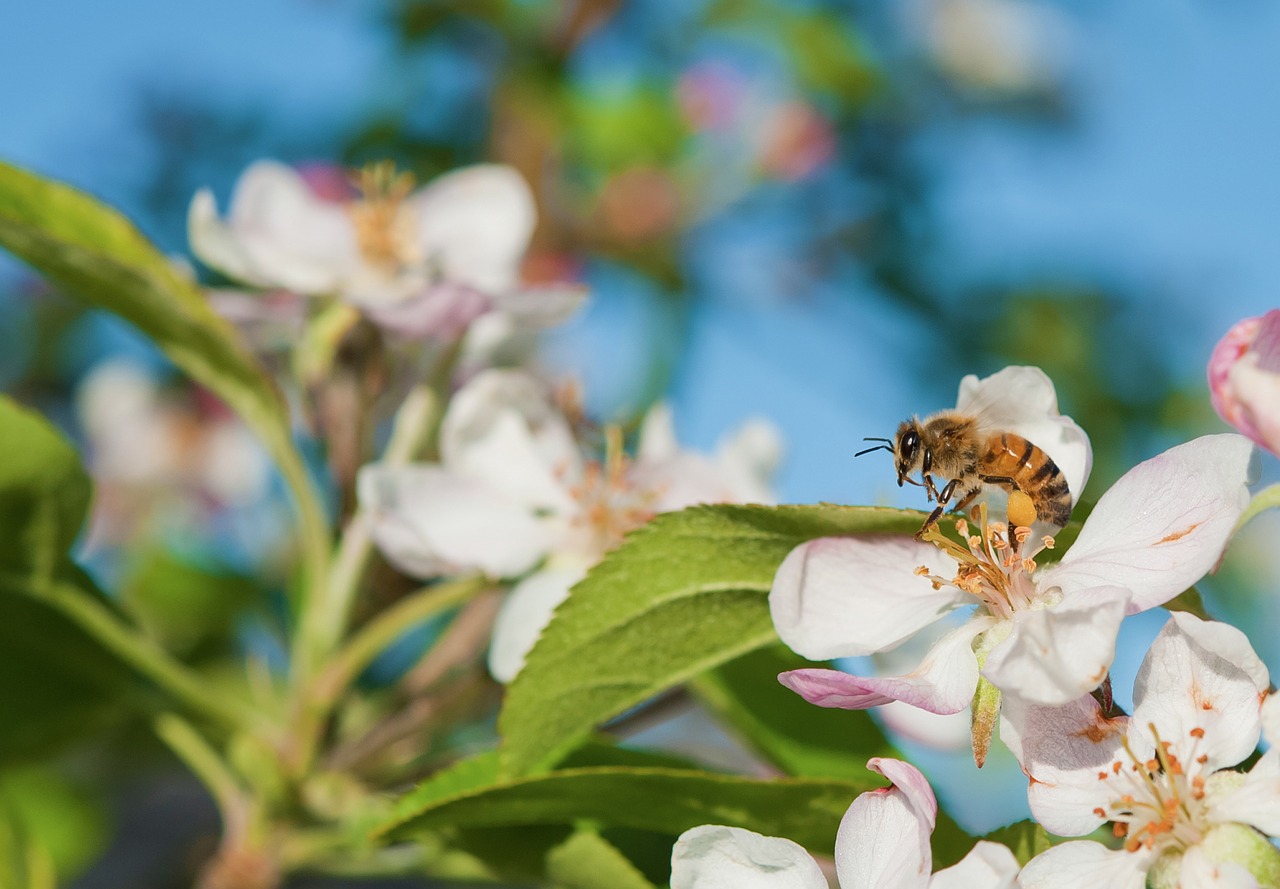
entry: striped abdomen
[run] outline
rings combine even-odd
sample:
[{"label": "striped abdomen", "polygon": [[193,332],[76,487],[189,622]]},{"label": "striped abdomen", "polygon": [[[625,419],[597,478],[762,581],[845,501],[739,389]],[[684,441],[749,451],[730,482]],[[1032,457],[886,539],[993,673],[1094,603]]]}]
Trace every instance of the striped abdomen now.
[{"label": "striped abdomen", "polygon": [[978,462],[977,471],[984,481],[1011,490],[1016,487],[1030,498],[1035,507],[1038,519],[1059,526],[1065,526],[1071,513],[1072,499],[1067,482],[1061,471],[1047,453],[1023,437],[1013,433],[1004,432],[991,435],[986,442]]}]

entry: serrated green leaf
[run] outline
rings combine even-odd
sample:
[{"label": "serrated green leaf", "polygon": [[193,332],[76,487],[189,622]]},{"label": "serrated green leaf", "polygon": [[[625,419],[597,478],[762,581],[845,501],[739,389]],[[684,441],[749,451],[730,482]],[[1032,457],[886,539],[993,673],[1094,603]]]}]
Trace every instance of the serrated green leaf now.
[{"label": "serrated green leaf", "polygon": [[817,708],[782,686],[777,680],[778,673],[814,665],[782,646],[771,646],[734,660],[695,679],[691,686],[696,695],[740,735],[755,752],[788,774],[803,777],[822,777],[858,780],[864,775],[868,758],[897,755],[867,712]]},{"label": "serrated green leaf", "polygon": [[912,533],[921,526],[922,513],[882,508],[823,506],[702,506],[660,516],[632,535],[590,572],[558,609],[508,691],[499,721],[503,773],[512,776],[543,771],[596,726],[664,690],[776,640],[766,601],[776,568],[795,545],[816,537],[857,533]]},{"label": "serrated green leaf", "polygon": [[838,823],[857,794],[881,785],[869,772],[862,782],[809,779],[759,780],[683,770],[611,767],[566,770],[443,796],[442,785],[432,779],[407,795],[397,804],[394,814],[376,832],[391,840],[434,828],[564,824],[586,819],[604,825],[677,833],[700,824],[723,824],[747,828],[767,835],[787,837],[818,852],[832,853]]},{"label": "serrated green leaf", "polygon": [[548,878],[557,889],[655,889],[654,884],[648,881],[619,850],[595,832],[583,830],[575,833],[567,840],[550,851],[547,856],[546,873]]},{"label": "serrated green leaf", "polygon": [[985,840],[1006,845],[1012,852],[1020,865],[1024,865],[1034,856],[1049,849],[1051,844],[1049,836],[1042,826],[1031,820],[1023,820],[994,831],[981,838]]},{"label": "serrated green leaf", "polygon": [[194,282],[189,280],[122,215],[80,191],[11,165],[0,163],[0,244],[72,295],[123,317],[152,339],[177,365],[224,400],[253,428],[276,460],[300,504],[309,559],[322,562],[328,544],[323,515],[300,458],[291,441],[287,413],[278,391],[228,323],[213,311]]}]

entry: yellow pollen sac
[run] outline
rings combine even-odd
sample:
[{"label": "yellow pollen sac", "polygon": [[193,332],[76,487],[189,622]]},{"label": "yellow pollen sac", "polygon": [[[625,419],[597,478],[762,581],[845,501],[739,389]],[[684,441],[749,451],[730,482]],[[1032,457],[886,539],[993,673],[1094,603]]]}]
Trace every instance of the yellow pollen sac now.
[{"label": "yellow pollen sac", "polygon": [[1016,526],[1029,528],[1036,520],[1037,514],[1034,504],[1030,497],[1020,490],[1014,490],[1009,494],[1007,508],[1007,515],[1010,523]]}]

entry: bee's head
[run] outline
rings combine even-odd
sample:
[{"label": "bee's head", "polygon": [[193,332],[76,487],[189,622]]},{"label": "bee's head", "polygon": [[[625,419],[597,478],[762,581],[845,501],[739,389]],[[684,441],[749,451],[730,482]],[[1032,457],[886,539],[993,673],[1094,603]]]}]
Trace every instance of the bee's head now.
[{"label": "bee's head", "polygon": [[918,421],[913,418],[903,421],[900,425],[896,434],[893,448],[898,485],[902,486],[911,472],[918,468],[921,462],[921,439]]}]

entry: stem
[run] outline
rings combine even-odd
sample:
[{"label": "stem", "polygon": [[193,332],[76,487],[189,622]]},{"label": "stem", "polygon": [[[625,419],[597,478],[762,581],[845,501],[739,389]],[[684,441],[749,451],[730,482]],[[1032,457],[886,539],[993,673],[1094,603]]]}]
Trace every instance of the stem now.
[{"label": "stem", "polygon": [[[365,513],[358,508],[345,527],[326,582],[314,588],[318,595],[306,599],[295,643],[295,658],[307,666],[296,674],[300,686],[318,671],[326,656],[342,639],[359,587],[372,557],[372,542]],[[396,413],[391,436],[381,462],[392,465],[402,465],[413,459],[430,436],[437,412],[438,396],[429,385],[420,384],[412,389]]]},{"label": "stem", "polygon": [[356,633],[320,676],[312,704],[327,711],[356,678],[384,649],[403,635],[407,630],[431,617],[465,602],[485,587],[483,576],[475,575],[426,587],[402,599],[378,615]]},{"label": "stem", "polygon": [[1236,523],[1233,533],[1237,532],[1256,516],[1269,509],[1280,507],[1280,484],[1275,484],[1264,489],[1254,496],[1249,504]]},{"label": "stem", "polygon": [[208,790],[213,798],[225,824],[230,824],[236,813],[243,807],[244,793],[238,781],[220,757],[191,725],[174,714],[164,713],[155,718],[154,727],[156,733]]},{"label": "stem", "polygon": [[241,701],[223,694],[179,661],[173,658],[151,640],[122,621],[114,612],[73,584],[54,582],[34,598],[55,608],[95,638],[132,667],[149,678],[190,709],[232,728],[244,728],[261,724],[261,716],[254,708]]}]

